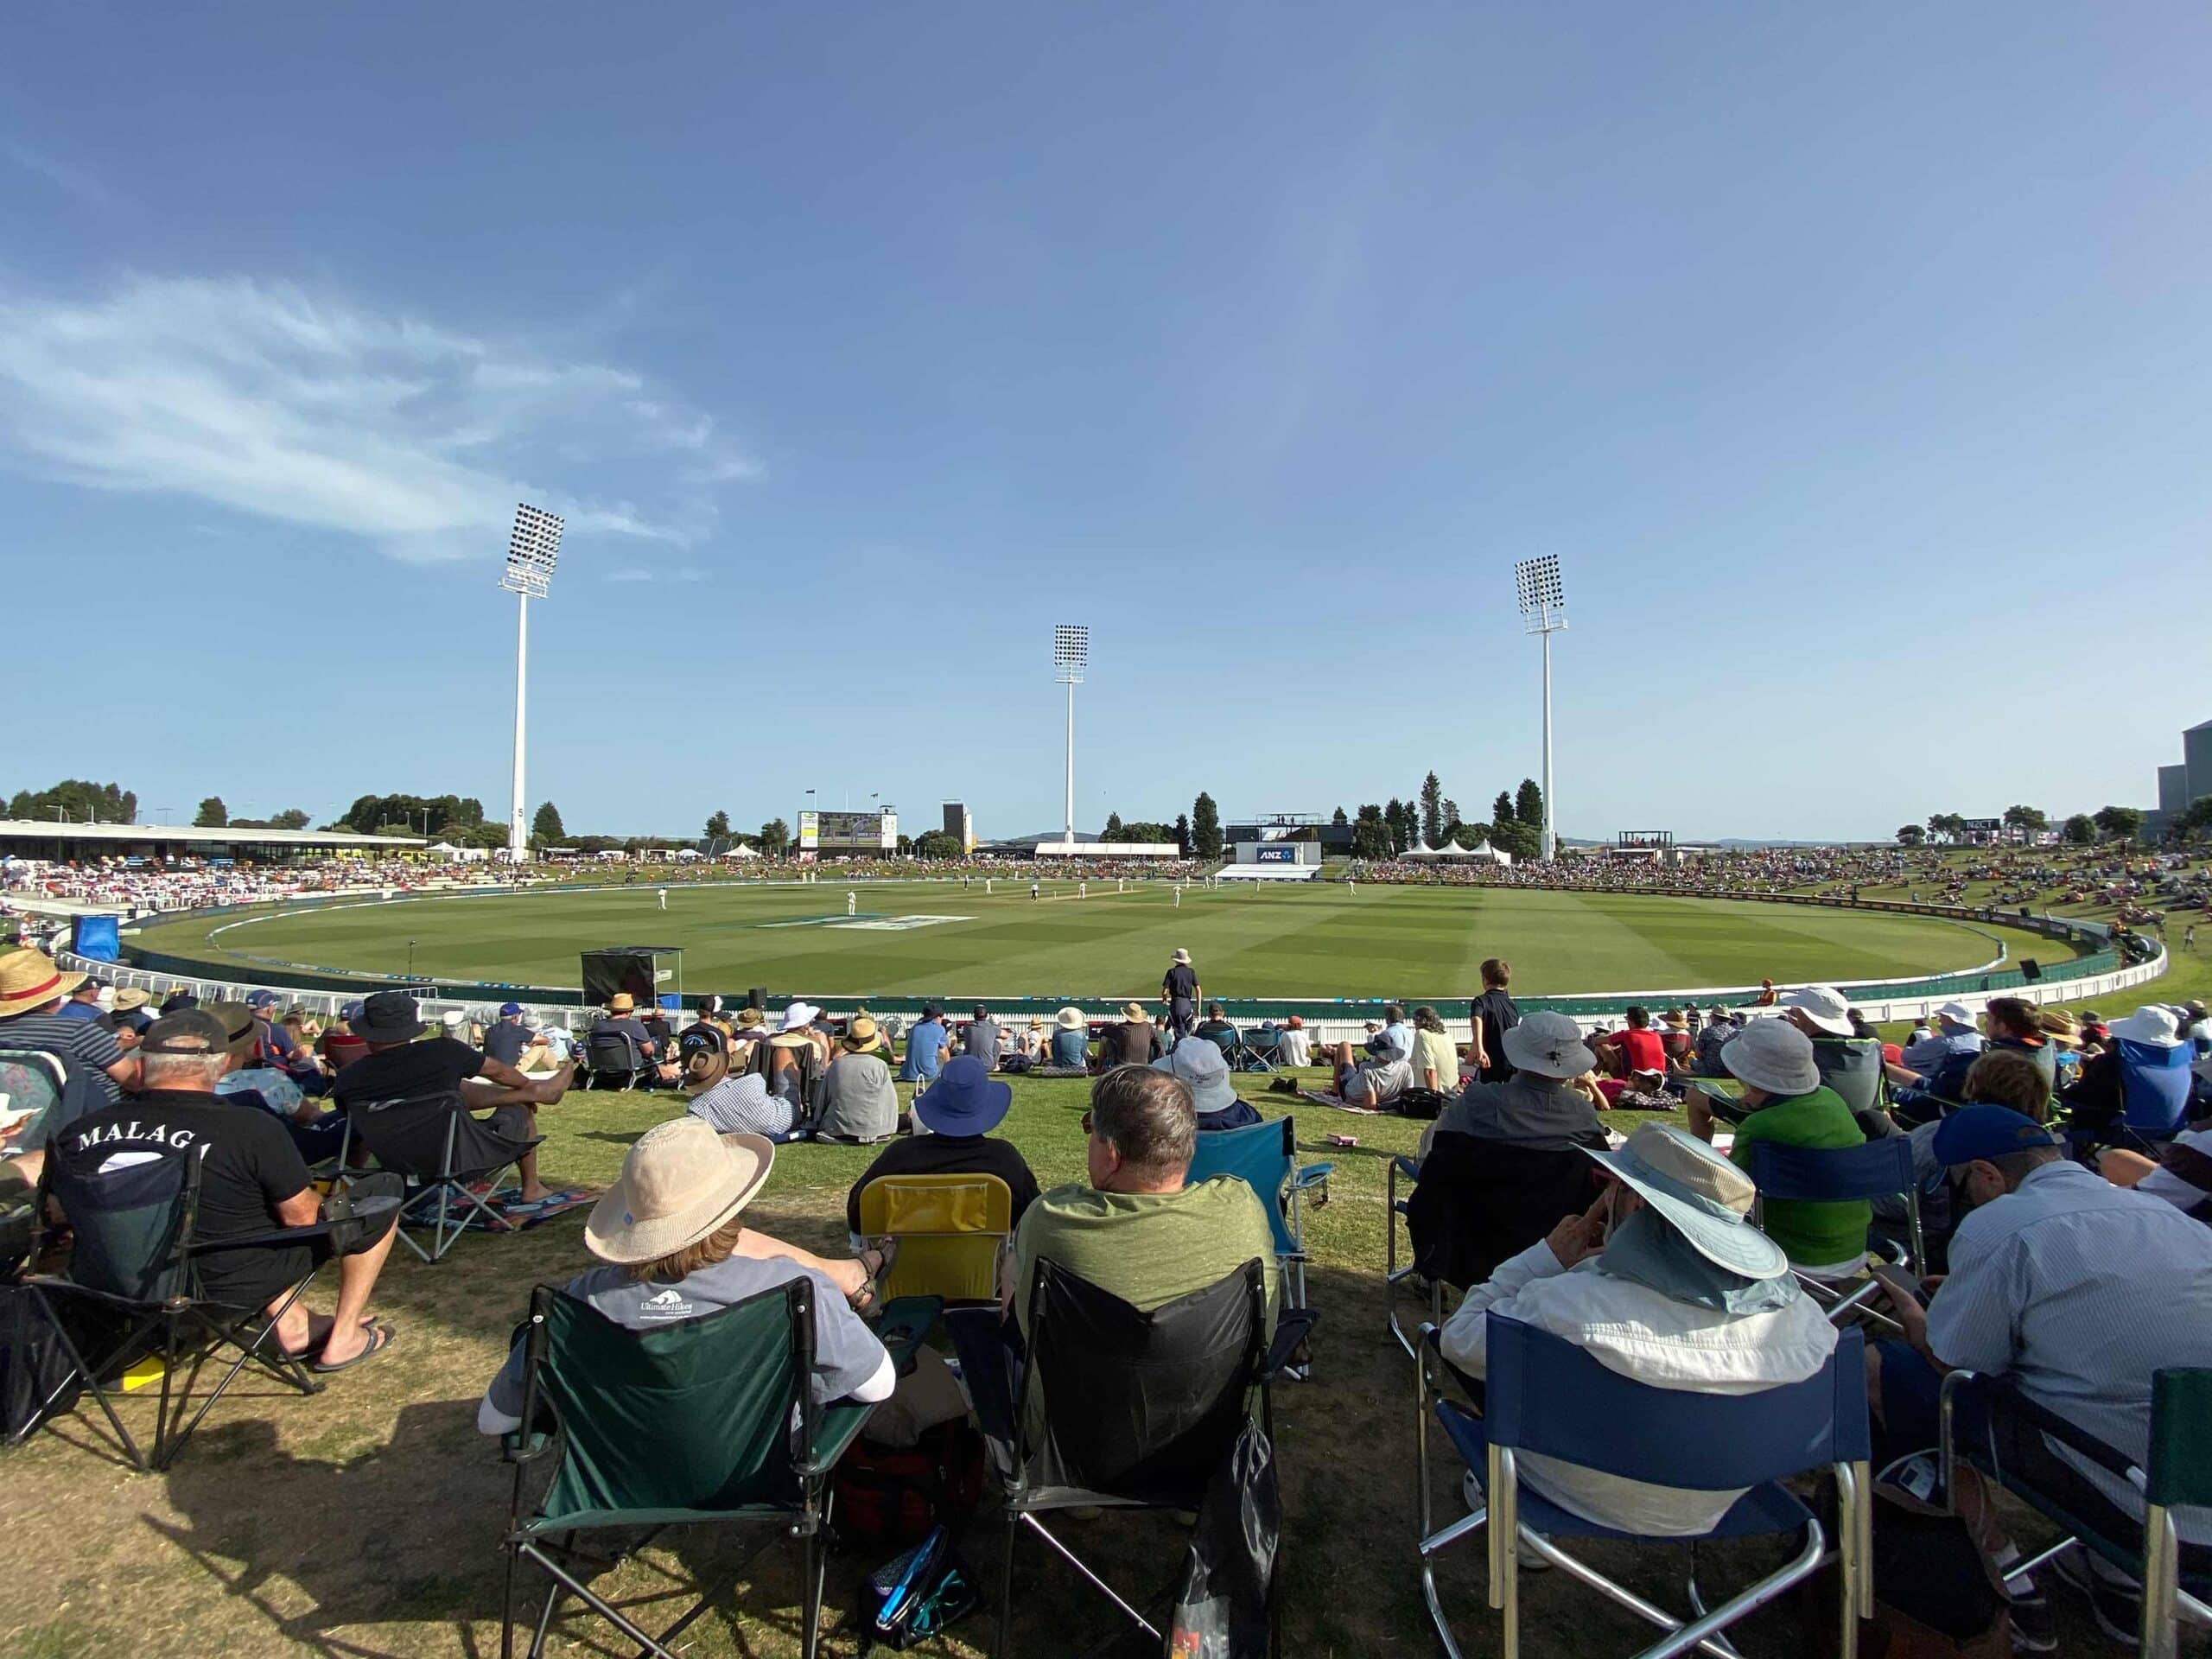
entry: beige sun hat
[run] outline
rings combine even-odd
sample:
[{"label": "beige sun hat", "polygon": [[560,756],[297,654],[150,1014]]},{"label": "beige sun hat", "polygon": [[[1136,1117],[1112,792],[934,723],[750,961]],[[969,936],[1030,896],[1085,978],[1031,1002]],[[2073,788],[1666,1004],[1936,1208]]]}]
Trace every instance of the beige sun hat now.
[{"label": "beige sun hat", "polygon": [[1059,1008],[1055,1017],[1055,1023],[1059,1029],[1072,1030],[1084,1028],[1087,1023],[1085,1017],[1080,1009],[1071,1005]]},{"label": "beige sun hat", "polygon": [[1146,1023],[1148,1019],[1148,1014],[1142,1006],[1134,1001],[1126,1003],[1122,1012],[1127,1020],[1135,1023]]},{"label": "beige sun hat", "polygon": [[753,1134],[718,1134],[705,1120],[688,1114],[648,1128],[626,1154],[620,1174],[595,1205],[585,1226],[586,1246],[595,1256],[615,1264],[633,1265],[667,1256],[706,1237],[734,1217],[761,1189],[772,1166],[775,1146],[765,1138]]},{"label": "beige sun hat", "polygon": [[612,1014],[621,1014],[634,1012],[635,1000],[630,993],[623,992],[615,994],[608,1001],[606,1010]]},{"label": "beige sun hat", "polygon": [[1173,951],[1172,961],[1177,964],[1189,965],[1192,960],[1188,949],[1178,947]]},{"label": "beige sun hat", "polygon": [[18,1014],[67,995],[86,979],[85,973],[61,972],[49,957],[36,950],[26,948],[0,957],[0,1016]]}]

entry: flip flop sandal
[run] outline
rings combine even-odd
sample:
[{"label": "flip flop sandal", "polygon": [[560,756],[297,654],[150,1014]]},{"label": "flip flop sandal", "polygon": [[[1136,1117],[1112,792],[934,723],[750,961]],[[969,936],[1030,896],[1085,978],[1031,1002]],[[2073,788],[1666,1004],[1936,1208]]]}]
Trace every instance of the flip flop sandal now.
[{"label": "flip flop sandal", "polygon": [[868,1271],[861,1287],[848,1301],[855,1312],[864,1315],[875,1307],[880,1299],[880,1281],[895,1263],[899,1252],[899,1240],[894,1236],[886,1236],[871,1241],[856,1257],[865,1266],[869,1254],[877,1256],[876,1265]]},{"label": "flip flop sandal", "polygon": [[371,1338],[368,1344],[353,1358],[334,1364],[317,1361],[308,1368],[316,1374],[330,1374],[353,1368],[379,1355],[391,1345],[396,1339],[396,1329],[364,1323]]}]

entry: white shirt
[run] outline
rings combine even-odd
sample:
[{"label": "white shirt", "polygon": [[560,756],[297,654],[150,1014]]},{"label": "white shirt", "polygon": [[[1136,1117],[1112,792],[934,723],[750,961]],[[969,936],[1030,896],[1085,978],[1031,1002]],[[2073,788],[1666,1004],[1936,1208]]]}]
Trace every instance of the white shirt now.
[{"label": "white shirt", "polygon": [[1279,1035],[1280,1055],[1282,1064],[1293,1067],[1303,1067],[1311,1065],[1310,1035],[1303,1027],[1295,1029],[1283,1029]]},{"label": "white shirt", "polygon": [[[1610,1370],[1650,1386],[1717,1395],[1743,1395],[1803,1381],[1816,1374],[1835,1350],[1837,1334],[1815,1302],[1802,1295],[1777,1311],[1739,1316],[1674,1300],[1638,1282],[1599,1273],[1595,1254],[1569,1271],[1541,1241],[1500,1265],[1489,1281],[1471,1290],[1440,1333],[1440,1351],[1459,1370],[1479,1379],[1485,1372],[1486,1314],[1491,1308],[1580,1346]],[[1593,1471],[1555,1459],[1523,1453],[1517,1459],[1522,1478],[1542,1495],[1587,1520],[1647,1536],[1694,1536],[1710,1530],[1743,1494],[1743,1490],[1711,1491],[1667,1487]]]}]

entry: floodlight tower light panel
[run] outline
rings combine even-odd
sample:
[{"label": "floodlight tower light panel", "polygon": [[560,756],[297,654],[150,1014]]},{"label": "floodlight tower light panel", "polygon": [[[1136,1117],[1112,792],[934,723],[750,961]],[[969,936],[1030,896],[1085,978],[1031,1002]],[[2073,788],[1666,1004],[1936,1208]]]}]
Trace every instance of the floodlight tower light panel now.
[{"label": "floodlight tower light panel", "polygon": [[556,567],[564,522],[561,518],[525,504],[518,505],[502,587],[529,597],[544,598]]},{"label": "floodlight tower light panel", "polygon": [[1088,661],[1089,629],[1086,625],[1055,625],[1053,631],[1053,659],[1057,678],[1065,683],[1077,683],[1082,682]]},{"label": "floodlight tower light panel", "polygon": [[1515,568],[1519,613],[1542,626],[1564,626],[1565,601],[1560,563],[1557,556],[1543,556],[1516,563]]}]

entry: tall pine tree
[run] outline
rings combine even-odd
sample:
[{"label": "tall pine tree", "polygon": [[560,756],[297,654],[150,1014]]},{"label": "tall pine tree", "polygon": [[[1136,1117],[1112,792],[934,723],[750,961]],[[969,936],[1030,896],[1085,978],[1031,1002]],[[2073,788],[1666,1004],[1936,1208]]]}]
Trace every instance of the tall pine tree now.
[{"label": "tall pine tree", "polygon": [[1215,859],[1221,855],[1223,842],[1217,806],[1210,794],[1202,791],[1195,799],[1191,814],[1191,833],[1192,851],[1195,856],[1203,859]]},{"label": "tall pine tree", "polygon": [[1420,827],[1423,842],[1431,846],[1441,846],[1446,830],[1443,818],[1440,779],[1433,769],[1427,774],[1420,791]]}]

